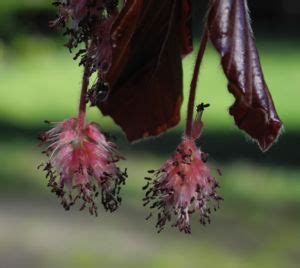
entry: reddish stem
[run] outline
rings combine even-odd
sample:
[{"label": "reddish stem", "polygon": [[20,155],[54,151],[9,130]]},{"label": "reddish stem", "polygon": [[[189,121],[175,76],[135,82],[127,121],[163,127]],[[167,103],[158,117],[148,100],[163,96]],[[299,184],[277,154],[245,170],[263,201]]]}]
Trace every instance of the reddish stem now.
[{"label": "reddish stem", "polygon": [[84,71],[83,75],[81,92],[79,108],[78,119],[78,125],[79,129],[83,129],[84,127],[85,122],[86,106],[86,98],[89,84],[90,72],[91,67],[90,60],[88,59],[84,66]]},{"label": "reddish stem", "polygon": [[192,135],[193,120],[194,108],[196,93],[197,83],[200,71],[200,69],[204,54],[207,45],[208,39],[208,32],[206,27],[205,27],[198,53],[196,60],[192,79],[190,87],[189,99],[188,104],[187,117],[185,133],[187,137],[191,137]]}]

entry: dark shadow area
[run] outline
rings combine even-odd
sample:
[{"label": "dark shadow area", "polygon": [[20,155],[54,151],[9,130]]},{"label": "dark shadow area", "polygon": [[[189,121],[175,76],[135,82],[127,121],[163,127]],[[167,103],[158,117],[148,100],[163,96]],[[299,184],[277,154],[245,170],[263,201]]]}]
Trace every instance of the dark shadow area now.
[{"label": "dark shadow area", "polygon": [[[265,165],[274,165],[288,167],[299,167],[300,152],[296,149],[300,139],[300,132],[289,132],[285,133],[280,137],[279,142],[274,145],[268,152],[262,153],[256,144],[252,142],[247,138],[238,130],[230,132],[220,132],[204,131],[199,143],[203,151],[210,153],[210,160],[226,163],[234,161],[248,161]],[[154,154],[167,157],[172,153],[180,141],[182,132],[178,130],[173,130],[159,137],[147,139],[130,145],[123,134],[119,132],[112,133],[116,138],[119,146],[121,150],[133,153],[141,153]],[[13,142],[17,140],[27,141],[31,143],[37,142],[36,136],[45,129],[32,128],[30,127],[26,128],[4,122],[0,122],[0,140],[8,142]]]},{"label": "dark shadow area", "polygon": [[60,38],[58,29],[49,28],[49,22],[55,18],[55,14],[54,9],[43,8],[35,9],[18,9],[12,12],[4,13],[0,11],[0,23],[5,26],[0,28],[0,37],[4,42],[9,43],[15,39],[19,35],[39,35]]},{"label": "dark shadow area", "polygon": [[[299,37],[300,9],[300,1],[296,0],[249,0],[248,4],[251,15],[252,23],[255,30],[255,35],[264,37],[265,38],[269,38],[273,37],[278,38],[283,38],[287,37],[291,38],[291,36]],[[203,27],[203,23],[205,16],[207,10],[208,0],[191,0],[193,7],[193,29],[197,37],[201,31]]]},{"label": "dark shadow area", "polygon": [[[288,37],[289,39],[292,37],[299,38],[300,8],[300,2],[297,0],[252,0],[248,2],[254,29],[256,36],[266,38],[272,38],[280,39]],[[60,33],[56,30],[48,28],[48,21],[55,19],[55,9],[52,5],[50,0],[49,4],[41,4],[34,8],[29,5],[13,9],[8,12],[0,9],[0,23],[5,26],[0,28],[0,38],[9,43],[17,34],[36,34],[48,36],[55,36],[60,38]],[[194,34],[197,38],[202,30],[206,12],[207,12],[208,0],[191,0],[193,7],[193,28]]]}]

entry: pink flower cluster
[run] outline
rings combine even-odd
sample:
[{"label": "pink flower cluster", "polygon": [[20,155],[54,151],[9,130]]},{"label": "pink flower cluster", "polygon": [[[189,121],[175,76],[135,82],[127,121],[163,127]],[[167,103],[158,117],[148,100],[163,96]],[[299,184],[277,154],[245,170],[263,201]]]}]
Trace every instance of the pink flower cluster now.
[{"label": "pink flower cluster", "polygon": [[97,207],[95,203],[95,199],[100,191],[102,198],[102,204],[106,210],[113,211],[117,209],[121,201],[119,194],[122,184],[124,184],[127,176],[126,171],[122,173],[115,163],[122,158],[116,149],[115,145],[107,140],[107,138],[100,132],[99,127],[94,123],[89,123],[81,129],[78,125],[77,119],[72,118],[56,124],[55,127],[39,136],[40,140],[48,145],[44,153],[49,156],[49,160],[46,164],[41,165],[47,173],[47,177],[49,181],[48,185],[52,190],[61,200],[63,207],[67,210],[78,201],[82,200],[81,210],[87,207],[92,215],[97,215]]},{"label": "pink flower cluster", "polygon": [[[196,212],[200,215],[200,222],[204,225],[210,222],[211,207],[208,203],[212,200],[217,202],[213,207],[215,210],[219,205],[219,201],[223,199],[217,195],[216,191],[219,186],[215,178],[210,175],[210,171],[205,162],[206,154],[203,154],[197,147],[193,139],[185,136],[172,157],[164,163],[164,165],[157,171],[153,170],[148,172],[153,174],[155,178],[144,178],[149,181],[144,188],[146,195],[143,200],[145,206],[149,205],[151,209],[158,209],[157,226],[159,233],[168,221],[172,221],[172,216],[177,217],[172,226],[178,227],[180,231],[187,233],[191,232],[189,220],[189,215]],[[148,218],[152,216],[151,212]]]}]

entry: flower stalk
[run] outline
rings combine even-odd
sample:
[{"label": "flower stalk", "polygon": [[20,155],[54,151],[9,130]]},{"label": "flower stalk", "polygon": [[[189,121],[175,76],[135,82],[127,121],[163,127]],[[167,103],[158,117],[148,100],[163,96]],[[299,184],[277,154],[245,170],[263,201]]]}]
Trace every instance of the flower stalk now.
[{"label": "flower stalk", "polygon": [[116,210],[121,203],[120,191],[127,177],[127,171],[122,171],[115,165],[119,160],[124,159],[117,150],[116,145],[109,141],[105,135],[100,130],[100,126],[95,123],[85,123],[88,87],[92,69],[92,59],[89,55],[90,48],[87,51],[87,58],[84,62],[84,67],[78,115],[77,118],[70,118],[58,123],[55,123],[53,128],[39,136],[42,145],[46,145],[46,149],[42,152],[49,157],[48,162],[40,165],[46,173],[46,177],[48,180],[48,185],[61,201],[62,206],[67,210],[77,203],[81,203],[80,210],[87,208],[91,215],[98,216],[96,198],[101,194],[101,201],[105,210],[112,212]]},{"label": "flower stalk", "polygon": [[187,118],[186,125],[185,134],[187,137],[191,137],[192,135],[193,121],[195,102],[196,92],[198,79],[201,65],[204,55],[208,40],[208,31],[206,26],[204,30],[204,31],[197,56],[193,73],[192,81],[191,81],[189,97],[188,103]]},{"label": "flower stalk", "polygon": [[87,58],[89,59],[85,62],[84,67],[84,69],[82,83],[81,93],[79,106],[78,119],[78,127],[79,129],[83,129],[84,127],[86,111],[87,98],[87,94],[89,85],[89,81],[91,74],[91,69],[92,63],[88,56]]}]

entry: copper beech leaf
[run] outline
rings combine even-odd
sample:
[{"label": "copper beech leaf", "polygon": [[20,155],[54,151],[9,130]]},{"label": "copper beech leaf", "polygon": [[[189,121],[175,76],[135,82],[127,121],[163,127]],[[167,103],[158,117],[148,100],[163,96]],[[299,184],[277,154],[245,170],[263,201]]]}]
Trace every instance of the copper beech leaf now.
[{"label": "copper beech leaf", "polygon": [[116,123],[122,127],[129,140],[135,140],[153,135],[157,135],[176,125],[180,119],[180,109],[182,102],[182,94],[183,80],[181,56],[187,54],[192,50],[190,29],[188,22],[189,18],[190,4],[188,0],[127,0],[112,26],[111,35],[112,50],[110,64],[107,72],[102,72],[101,79],[109,88],[108,97],[103,101],[98,101],[98,106],[104,114],[112,117]]},{"label": "copper beech leaf", "polygon": [[181,17],[181,28],[180,26],[181,32],[182,56],[183,55],[184,56],[188,54],[193,51],[192,26],[191,8],[191,5],[190,0],[182,0],[182,4],[181,8],[182,12]]},{"label": "copper beech leaf", "polygon": [[230,114],[233,116],[238,127],[250,135],[253,139],[257,141],[261,149],[265,151],[272,145],[279,135],[282,124],[276,112],[271,96],[264,78],[257,50],[255,45],[249,18],[246,0],[212,0],[208,16],[208,29],[210,38],[213,44],[221,56],[221,63],[228,80],[228,89],[234,96],[236,100],[234,104],[230,109]]}]

